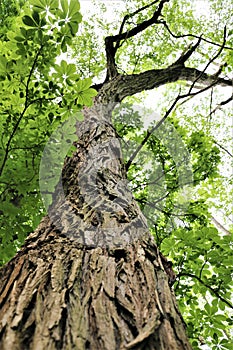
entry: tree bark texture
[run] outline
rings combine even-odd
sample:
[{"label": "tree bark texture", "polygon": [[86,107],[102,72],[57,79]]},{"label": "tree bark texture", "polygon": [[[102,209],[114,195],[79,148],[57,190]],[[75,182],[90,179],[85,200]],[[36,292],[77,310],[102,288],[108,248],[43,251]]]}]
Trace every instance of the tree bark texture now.
[{"label": "tree bark texture", "polygon": [[84,122],[77,123],[77,149],[72,158],[67,158],[64,165],[61,183],[57,187],[48,213],[35,232],[30,235],[22,248],[10,262],[0,270],[0,350],[40,350],[71,349],[82,350],[86,349],[97,350],[141,349],[148,350],[190,350],[191,348],[185,333],[185,326],[179,313],[173,293],[170,286],[174,276],[169,264],[159,252],[149,232],[145,219],[127,186],[126,175],[121,155],[121,148],[110,119],[109,113],[118,99],[117,85],[112,84],[112,90],[108,82],[97,97],[95,107],[84,112],[85,116]]},{"label": "tree bark texture", "polygon": [[16,349],[33,349],[38,350],[51,349],[90,349],[94,350],[103,349],[109,350],[114,349],[191,349],[185,334],[185,328],[176,306],[175,299],[171,291],[164,268],[153,241],[135,242],[125,247],[108,250],[99,247],[90,249],[84,246],[79,247],[75,242],[71,242],[69,238],[57,235],[50,224],[49,219],[45,218],[37,230],[18,254],[1,272],[1,337],[0,346],[1,350]]}]

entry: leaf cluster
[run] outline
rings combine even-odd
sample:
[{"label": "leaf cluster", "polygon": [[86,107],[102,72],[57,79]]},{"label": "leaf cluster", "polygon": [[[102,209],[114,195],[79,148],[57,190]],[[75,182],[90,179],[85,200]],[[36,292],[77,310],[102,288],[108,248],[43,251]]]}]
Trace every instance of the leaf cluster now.
[{"label": "leaf cluster", "polygon": [[[217,344],[224,344],[225,348],[229,349],[230,329],[232,322],[228,312],[231,307],[232,289],[232,266],[231,262],[232,236],[222,236],[211,222],[211,214],[209,210],[208,199],[211,195],[197,189],[205,187],[205,183],[214,181],[219,175],[220,152],[214,143],[212,137],[201,130],[197,131],[191,131],[185,127],[181,126],[174,114],[169,119],[169,123],[163,125],[153,133],[134,159],[128,171],[129,184],[148,222],[151,232],[154,236],[157,244],[164,255],[170,258],[173,264],[177,278],[174,287],[182,314],[187,322],[188,332],[194,349],[200,349],[202,343],[208,344],[217,349]],[[128,159],[146,136],[148,131],[143,124],[143,118],[151,111],[141,110],[140,114],[133,106],[125,104],[114,115],[115,126],[119,135],[122,139],[122,144],[126,165]],[[187,171],[187,163],[191,167],[192,177]],[[185,163],[185,170],[181,167]]]},{"label": "leaf cluster", "polygon": [[[52,132],[63,122],[72,115],[76,115],[79,120],[81,116],[80,111],[83,105],[92,105],[92,99],[96,94],[96,90],[89,88],[92,83],[90,79],[81,80],[75,65],[59,58],[63,53],[63,58],[77,33],[81,18],[79,2],[75,0],[32,0],[26,3],[20,8],[21,2],[15,2],[12,8],[8,6],[10,2],[1,2],[5,15],[2,19],[3,23],[0,30],[0,132],[1,136],[0,145],[0,173],[1,177],[0,186],[1,209],[0,214],[1,225],[0,242],[0,249],[1,263],[7,262],[23,242],[27,234],[35,229],[44,213],[39,188],[39,173],[40,159],[45,145]],[[70,134],[65,137],[70,139]]]}]

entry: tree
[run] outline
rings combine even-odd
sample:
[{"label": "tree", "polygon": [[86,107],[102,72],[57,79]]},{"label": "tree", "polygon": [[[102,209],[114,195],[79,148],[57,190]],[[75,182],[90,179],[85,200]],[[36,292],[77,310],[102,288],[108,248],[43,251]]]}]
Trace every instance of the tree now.
[{"label": "tree", "polygon": [[[173,130],[178,130],[186,143],[193,160],[193,184],[201,186],[202,181],[215,178],[220,157],[218,149],[211,138],[202,133],[189,133],[177,120],[175,110],[182,101],[197,96],[219,85],[232,87],[232,81],[227,76],[229,68],[224,64],[214,73],[209,73],[208,68],[220,59],[231,63],[232,52],[230,48],[232,37],[223,25],[222,43],[217,34],[215,38],[197,35],[195,25],[192,34],[173,33],[177,24],[173,19],[175,8],[180,27],[187,24],[173,1],[163,0],[145,4],[142,0],[139,8],[126,12],[117,35],[109,35],[105,37],[106,75],[103,82],[92,86],[88,76],[86,59],[77,63],[81,75],[74,64],[62,59],[59,65],[55,58],[69,46],[82,45],[83,35],[74,40],[81,18],[77,1],[33,0],[30,7],[27,2],[14,21],[5,21],[1,35],[1,67],[3,125],[6,137],[3,141],[1,170],[2,180],[3,213],[11,212],[10,220],[15,220],[16,244],[20,244],[32,224],[30,206],[35,205],[36,212],[41,210],[41,201],[34,198],[39,192],[38,180],[39,166],[42,197],[47,208],[47,214],[34,232],[29,235],[20,250],[1,270],[1,348],[36,349],[191,349],[186,333],[186,327],[178,309],[172,289],[175,278],[171,263],[159,252],[158,245],[174,259],[172,248],[176,242],[183,250],[186,244],[198,246],[190,272],[185,272],[186,258],[184,252],[178,250],[180,271],[177,290],[182,289],[182,275],[195,278],[223,303],[231,307],[227,275],[219,286],[212,275],[210,284],[206,279],[210,260],[214,265],[220,254],[226,256],[230,236],[221,238],[213,227],[208,224],[208,212],[203,197],[179,207],[173,220],[174,209],[181,200],[180,188],[187,186],[187,177],[180,180],[180,173],[187,174],[188,160]],[[161,119],[146,130],[142,126],[140,112],[133,110],[132,103],[122,104],[125,99],[140,92],[179,82],[179,91]],[[161,176],[155,166],[156,156],[160,159],[166,182],[166,193],[152,190],[148,182]],[[168,42],[155,60],[151,36],[155,28]],[[127,145],[128,159],[124,162],[120,138],[134,134],[135,140]],[[204,55],[205,69],[196,68],[196,54],[201,53],[207,44],[209,52]],[[130,51],[130,44],[135,45],[130,62],[123,73],[122,54]],[[137,39],[141,45],[146,37],[152,48],[149,54],[138,52]],[[154,170],[153,176],[146,176],[139,157],[147,160]],[[101,54],[93,44],[88,69]],[[201,264],[200,274],[196,277],[194,260],[199,258],[200,253],[205,259]],[[168,151],[169,143],[182,162],[177,171],[177,162]],[[146,205],[147,222],[152,222],[151,229],[157,239],[157,246],[142,212]],[[95,75],[102,75],[101,61],[93,70]],[[164,205],[158,206],[160,213],[155,226],[155,212],[158,201]],[[182,215],[184,226],[177,223],[180,211],[186,209]],[[126,179],[131,180],[136,199],[135,201]],[[9,220],[3,220],[3,232],[8,230]],[[211,318],[216,304],[206,308]],[[61,164],[68,149],[68,153],[60,176]],[[229,348],[226,339],[222,338],[222,347]],[[171,41],[180,39],[175,46],[171,47]],[[196,42],[187,44],[185,37]],[[223,263],[230,265],[228,256]],[[122,116],[127,120],[126,126],[122,121]],[[146,186],[139,188],[144,180]],[[218,316],[219,325],[223,315]],[[222,105],[231,101],[229,97]],[[4,253],[9,242],[5,242]],[[8,90],[13,95],[5,95]],[[208,244],[202,252],[203,244]],[[212,254],[207,257],[207,249]]]}]

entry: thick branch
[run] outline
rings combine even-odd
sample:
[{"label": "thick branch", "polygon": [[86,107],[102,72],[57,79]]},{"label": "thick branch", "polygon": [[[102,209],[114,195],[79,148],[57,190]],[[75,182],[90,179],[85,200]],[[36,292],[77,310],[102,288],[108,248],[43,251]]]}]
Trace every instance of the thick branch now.
[{"label": "thick branch", "polygon": [[[108,102],[113,101],[119,102],[128,96],[131,96],[137,93],[139,93],[145,90],[150,90],[169,83],[176,82],[180,80],[197,83],[207,87],[211,85],[212,86],[218,85],[225,86],[232,86],[232,80],[219,77],[216,77],[216,75],[210,75],[199,70],[195,68],[185,67],[181,65],[176,66],[171,66],[167,68],[163,69],[155,69],[146,71],[138,74],[126,75],[120,75],[110,82],[103,84],[103,90],[105,99],[106,100],[102,102]],[[100,90],[100,97],[102,95]]]}]

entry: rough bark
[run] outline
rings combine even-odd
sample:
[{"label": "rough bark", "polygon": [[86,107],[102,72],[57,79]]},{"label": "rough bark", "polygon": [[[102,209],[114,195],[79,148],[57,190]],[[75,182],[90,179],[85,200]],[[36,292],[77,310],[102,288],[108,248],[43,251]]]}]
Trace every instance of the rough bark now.
[{"label": "rough bark", "polygon": [[1,272],[1,337],[0,346],[2,350],[15,349],[34,349],[38,350],[51,349],[90,349],[94,350],[103,349],[109,350],[116,349],[191,349],[185,334],[185,328],[176,306],[175,299],[168,284],[168,277],[164,271],[163,265],[153,242],[149,240],[135,242],[122,248],[116,248],[109,250],[99,247],[91,249],[73,242],[69,238],[56,234],[48,218],[45,218],[37,230],[17,256]]},{"label": "rough bark", "polygon": [[[131,95],[169,83],[184,80],[191,82],[193,88],[196,83],[209,87],[218,84],[232,87],[232,81],[219,77],[220,72],[216,75],[210,75],[193,68],[186,67],[185,63],[194,52],[201,41],[201,36],[196,44],[188,48],[175,63],[164,69],[156,69],[132,75],[123,75],[118,72],[115,57],[117,51],[123,41],[138,34],[154,24],[167,24],[161,18],[163,7],[169,0],[155,1],[131,14],[125,16],[118,35],[107,37],[105,41],[107,69],[107,75],[104,83],[95,86],[99,91],[94,108],[85,111],[85,119],[83,123],[77,123],[77,149],[73,157],[66,159],[61,180],[57,186],[48,213],[35,232],[30,235],[22,248],[14,258],[0,270],[0,350],[48,350],[63,349],[117,350],[121,349],[148,350],[191,350],[185,331],[185,326],[179,313],[171,287],[174,277],[170,264],[159,252],[149,232],[145,219],[127,186],[126,171],[122,160],[120,143],[111,122],[110,114],[116,103]],[[152,17],[138,24],[133,28],[124,32],[124,26],[128,19],[151,5],[155,7]],[[226,30],[223,43],[219,51],[209,64],[220,55],[225,45]]]},{"label": "rough bark", "polygon": [[[111,89],[116,102],[121,102],[125,97],[130,96],[145,90],[149,90],[157,88],[163,85],[179,81],[186,81],[191,83],[195,83],[195,88],[196,85],[208,88],[208,86],[212,87],[216,85],[227,86],[232,86],[232,80],[219,77],[215,75],[204,73],[197,69],[196,68],[186,67],[182,64],[178,64],[176,65],[172,65],[166,68],[162,69],[154,69],[143,72],[138,74],[124,75],[120,74],[110,81],[105,84],[105,88],[107,86]],[[93,87],[97,88],[102,87],[102,84]],[[106,92],[106,89],[102,90]]]},{"label": "rough bark", "polygon": [[[5,350],[11,349],[36,350],[70,349],[113,350],[125,349],[168,350],[191,350],[185,331],[185,326],[179,313],[170,285],[174,277],[169,264],[160,254],[150,235],[144,217],[127,186],[126,176],[121,156],[120,144],[110,120],[109,113],[115,104],[101,105],[100,101],[117,101],[112,89],[106,89],[100,93],[92,110],[86,110],[84,122],[77,124],[77,132],[79,139],[74,157],[66,159],[62,175],[63,187],[58,184],[48,216],[44,218],[36,231],[28,237],[23,248],[17,254],[1,271],[0,306],[0,349]],[[63,188],[65,192],[65,200],[63,194]]]}]

